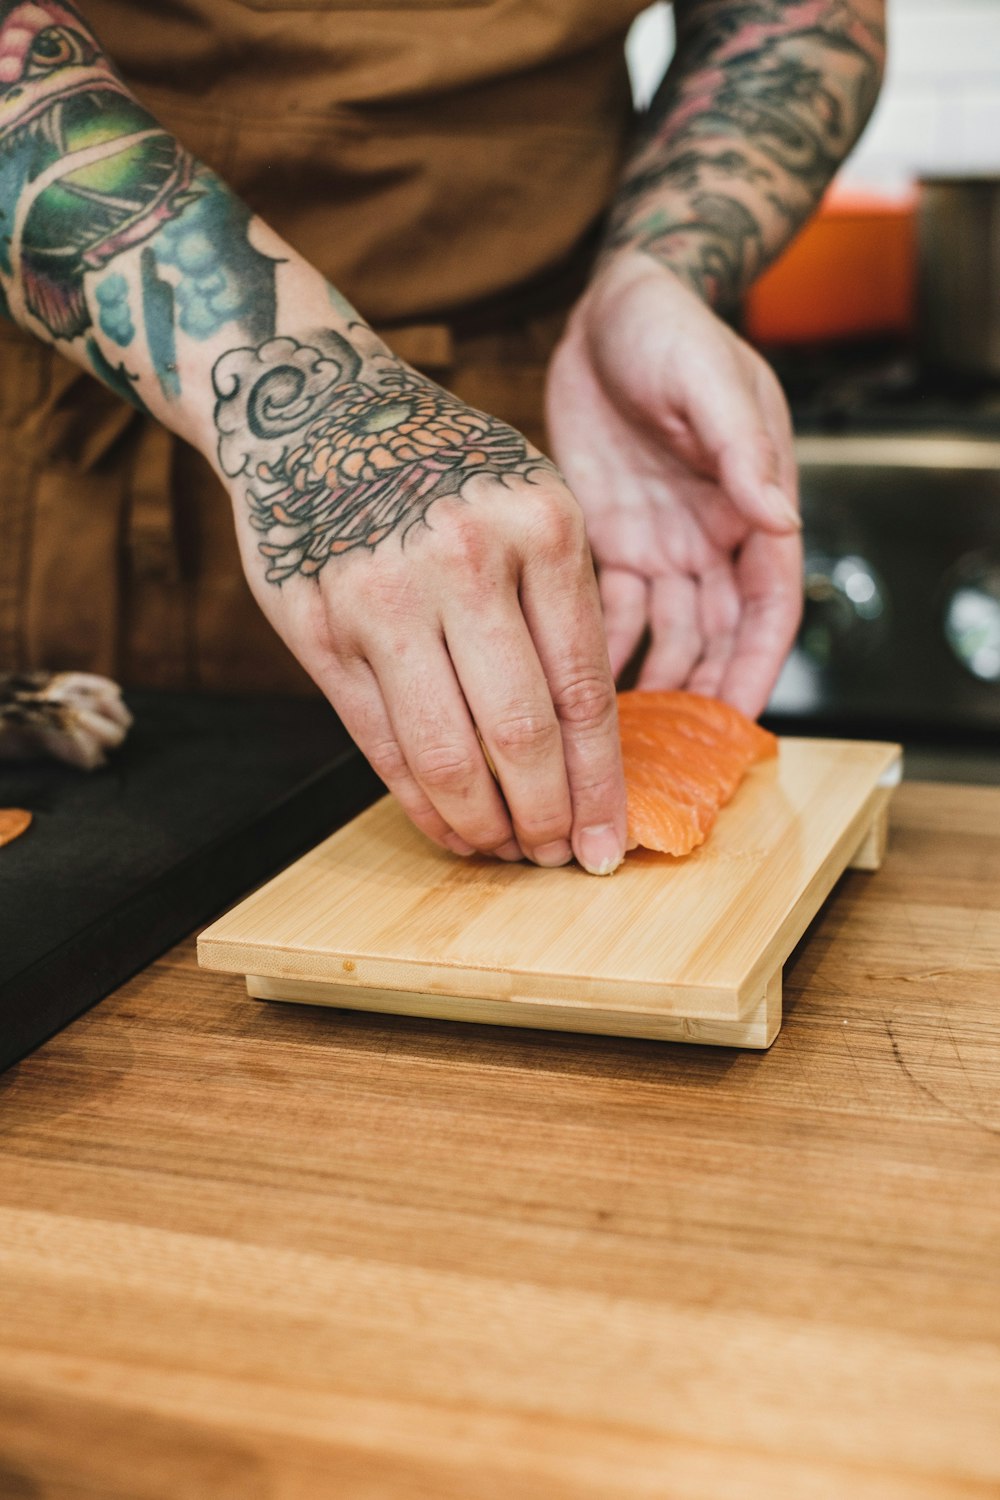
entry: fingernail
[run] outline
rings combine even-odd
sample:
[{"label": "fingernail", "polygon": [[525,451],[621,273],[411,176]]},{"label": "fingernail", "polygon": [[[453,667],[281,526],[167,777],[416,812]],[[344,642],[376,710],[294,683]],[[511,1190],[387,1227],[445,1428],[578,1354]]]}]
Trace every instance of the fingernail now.
[{"label": "fingernail", "polygon": [[797,529],[801,529],[802,524],[800,515],[788,496],[782,488],[775,484],[767,484],[764,493],[764,498],[768,509],[776,521],[792,525]]},{"label": "fingernail", "polygon": [[624,856],[621,839],[612,825],[606,824],[585,829],[580,833],[578,855],[579,861],[588,872],[597,875],[608,875],[620,865]]},{"label": "fingernail", "polygon": [[443,837],[443,842],[448,849],[455,854],[463,857],[467,857],[472,855],[476,852],[474,848],[455,834],[448,834]]},{"label": "fingernail", "polygon": [[493,851],[494,855],[502,860],[509,862],[521,861],[524,857],[524,854],[516,840],[511,839]]},{"label": "fingernail", "polygon": [[567,840],[563,839],[554,841],[538,847],[531,851],[531,857],[538,865],[546,867],[555,867],[567,864],[573,857],[571,846]]}]

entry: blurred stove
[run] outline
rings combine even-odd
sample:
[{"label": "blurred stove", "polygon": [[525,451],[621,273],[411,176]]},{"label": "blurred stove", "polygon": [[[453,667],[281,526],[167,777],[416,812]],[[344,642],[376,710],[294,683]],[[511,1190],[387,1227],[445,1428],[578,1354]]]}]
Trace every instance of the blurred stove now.
[{"label": "blurred stove", "polygon": [[852,365],[800,358],[793,366],[775,360],[790,400],[796,427],[806,554],[805,613],[798,640],[769,704],[769,719],[785,730],[886,734],[929,746],[940,755],[957,746],[956,773],[970,751],[995,761],[1000,780],[1000,385],[933,384],[903,359]]},{"label": "blurred stove", "polygon": [[1000,437],[1000,381],[940,374],[922,370],[915,360],[901,352],[873,349],[781,353],[770,356],[791,405],[797,431],[807,435],[872,433],[895,434],[939,432],[957,435]]}]

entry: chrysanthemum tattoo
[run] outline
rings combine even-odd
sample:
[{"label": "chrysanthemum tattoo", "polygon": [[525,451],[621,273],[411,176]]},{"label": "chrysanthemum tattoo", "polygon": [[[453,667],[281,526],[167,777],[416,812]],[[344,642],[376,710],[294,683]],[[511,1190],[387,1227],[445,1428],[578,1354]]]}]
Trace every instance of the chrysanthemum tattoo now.
[{"label": "chrysanthemum tattoo", "polygon": [[332,557],[357,548],[372,549],[394,532],[402,539],[440,497],[459,496],[473,475],[529,479],[553,468],[515,429],[468,407],[385,352],[363,362],[354,349],[337,335],[325,334],[322,349],[284,338],[230,352],[218,361],[214,373],[220,464],[229,477],[246,474],[251,523],[264,536],[258,550],[268,562],[267,580],[278,583],[295,574],[316,575]]}]

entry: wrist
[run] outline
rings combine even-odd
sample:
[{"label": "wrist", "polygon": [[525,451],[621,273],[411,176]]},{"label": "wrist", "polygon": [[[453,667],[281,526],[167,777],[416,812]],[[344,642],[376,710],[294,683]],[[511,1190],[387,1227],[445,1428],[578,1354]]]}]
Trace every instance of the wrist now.
[{"label": "wrist", "polygon": [[[224,480],[231,479],[219,458],[220,436],[216,420],[221,400],[233,395],[232,383],[250,381],[272,364],[276,341],[294,355],[287,378],[301,380],[304,389],[310,381],[350,378],[350,371],[359,367],[365,354],[384,348],[367,324],[325,278],[258,220],[251,225],[252,250],[270,270],[264,296],[251,278],[231,277],[214,307],[198,297],[198,285],[176,279],[167,294],[170,303],[159,326],[149,317],[149,288],[143,289],[140,263],[123,267],[133,291],[131,301],[144,309],[135,340],[123,354],[96,317],[90,351],[118,374],[117,388],[128,381],[133,401],[205,456]],[[259,400],[287,399],[287,393],[263,386]],[[240,310],[212,324],[212,312],[226,313],[231,302]],[[246,415],[250,422],[261,416],[256,407]]]},{"label": "wrist", "polygon": [[592,337],[597,331],[613,328],[622,311],[623,302],[646,282],[661,289],[665,286],[701,303],[696,291],[682,274],[636,245],[625,243],[606,247],[599,257],[587,288],[573,309],[567,325],[567,336]]},{"label": "wrist", "polygon": [[731,285],[725,287],[720,278],[706,272],[699,226],[674,226],[668,234],[658,232],[654,222],[632,227],[621,227],[611,233],[597,263],[598,271],[610,264],[643,264],[671,276],[706,306],[715,311],[723,311],[738,301],[738,294]]}]

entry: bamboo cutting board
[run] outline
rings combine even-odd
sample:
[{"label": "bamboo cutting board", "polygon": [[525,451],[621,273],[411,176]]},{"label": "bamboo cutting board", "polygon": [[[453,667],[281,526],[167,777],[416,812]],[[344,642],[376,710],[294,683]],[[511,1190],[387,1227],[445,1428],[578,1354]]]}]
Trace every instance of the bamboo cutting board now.
[{"label": "bamboo cutting board", "polygon": [[252,997],[492,1023],[762,1048],[771,1045],[781,1023],[781,966],[845,868],[877,869],[884,847],[888,800],[902,770],[899,746],[872,742],[785,739],[777,759],[754,766],[703,847],[683,859],[635,850],[612,877],[591,877],[576,866],[552,870],[480,859],[463,860],[439,850],[414,829],[393,799],[385,797],[209,927],[199,938],[199,960],[207,968],[244,974]]}]

